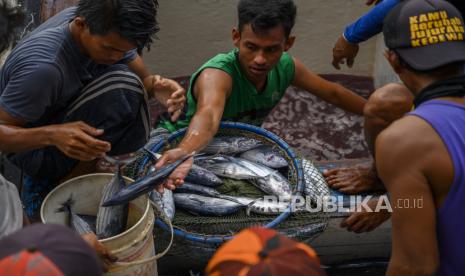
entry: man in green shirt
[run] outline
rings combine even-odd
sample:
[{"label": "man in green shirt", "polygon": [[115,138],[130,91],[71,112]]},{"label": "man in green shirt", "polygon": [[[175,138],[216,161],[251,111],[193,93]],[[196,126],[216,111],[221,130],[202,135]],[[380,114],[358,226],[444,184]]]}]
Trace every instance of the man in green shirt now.
[{"label": "man in green shirt", "polygon": [[[188,110],[185,119],[174,125],[164,125],[172,130],[188,126],[187,133],[177,148],[167,151],[157,163],[157,167],[170,163],[190,153],[199,151],[206,146],[217,132],[222,120],[237,121],[260,125],[268,113],[280,100],[289,86],[293,85],[343,109],[357,114],[362,115],[365,99],[340,85],[325,80],[309,70],[298,60],[290,56],[287,52],[294,44],[295,37],[290,34],[294,25],[297,9],[292,0],[240,0],[238,6],[239,25],[232,32],[232,40],[237,49],[227,54],[221,54],[213,58],[204,65],[192,76],[188,94]],[[174,189],[182,183],[192,163],[192,158],[175,171],[165,183],[165,188]]]}]

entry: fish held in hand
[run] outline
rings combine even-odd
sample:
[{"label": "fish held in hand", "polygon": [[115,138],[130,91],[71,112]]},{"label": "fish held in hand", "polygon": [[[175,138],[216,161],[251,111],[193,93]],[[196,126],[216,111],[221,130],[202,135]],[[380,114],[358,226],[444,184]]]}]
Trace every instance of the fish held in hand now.
[{"label": "fish held in hand", "polygon": [[161,185],[176,168],[189,158],[192,157],[192,153],[170,164],[164,166],[150,173],[144,177],[133,183],[127,186],[121,190],[110,199],[104,202],[102,206],[109,206],[121,204],[132,200],[153,190],[156,186]]}]

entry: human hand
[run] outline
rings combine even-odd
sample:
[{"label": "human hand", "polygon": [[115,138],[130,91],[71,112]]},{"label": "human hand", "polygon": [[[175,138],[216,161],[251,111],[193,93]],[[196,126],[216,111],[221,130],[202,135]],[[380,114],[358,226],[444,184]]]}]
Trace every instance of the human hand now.
[{"label": "human hand", "polygon": [[117,261],[117,257],[111,254],[98,240],[95,234],[93,233],[87,233],[80,236],[88,243],[88,245],[94,249],[101,261],[103,266],[104,272],[107,272],[111,264]]},{"label": "human hand", "polygon": [[347,228],[347,231],[352,231],[356,233],[360,233],[373,231],[375,229],[390,217],[390,213],[386,209],[382,209],[377,212],[374,211],[378,203],[379,198],[373,198],[368,201],[367,206],[374,212],[362,208],[361,212],[354,212],[348,217],[342,221],[340,226],[343,228]]},{"label": "human hand", "polygon": [[158,75],[152,75],[144,78],[144,85],[151,96],[155,97],[158,101],[166,107],[168,112],[171,114],[171,121],[176,121],[181,114],[185,104],[186,100],[185,96],[186,92],[176,81],[170,79],[164,78]]},{"label": "human hand", "polygon": [[111,144],[107,142],[96,139],[93,137],[102,135],[104,131],[90,126],[81,121],[77,122],[63,124],[47,126],[50,136],[51,145],[55,146],[66,155],[72,158],[83,161],[90,161],[99,157],[103,157],[105,153],[111,150]]},{"label": "human hand", "polygon": [[346,63],[349,68],[352,68],[353,64],[354,64],[354,60],[358,53],[359,49],[359,48],[358,44],[354,44],[350,43],[341,35],[338,39],[333,49],[333,59],[332,64],[336,69],[341,70],[340,65]]},{"label": "human hand", "polygon": [[[162,194],[164,187],[169,188],[167,189],[173,190],[180,186],[184,183],[184,179],[189,172],[193,164],[194,158],[190,157],[176,168],[170,175],[163,185],[158,186],[157,191]],[[157,169],[168,164],[180,159],[180,158],[184,157],[189,154],[181,148],[174,148],[176,149],[169,150],[165,152],[155,165]]]}]

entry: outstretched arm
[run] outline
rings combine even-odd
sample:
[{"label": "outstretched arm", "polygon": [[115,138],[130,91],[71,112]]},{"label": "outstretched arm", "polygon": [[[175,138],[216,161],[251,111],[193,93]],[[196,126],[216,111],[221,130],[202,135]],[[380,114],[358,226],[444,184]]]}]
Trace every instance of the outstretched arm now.
[{"label": "outstretched arm", "polygon": [[[382,31],[383,21],[385,17],[394,6],[398,4],[401,0],[384,0],[363,16],[353,23],[347,26],[343,34],[337,40],[333,48],[333,59],[332,63],[335,68],[340,70],[340,65],[346,63],[349,68],[351,68],[358,53],[359,48],[358,44],[369,39]],[[371,0],[366,3],[371,5],[375,0]]]},{"label": "outstretched arm", "polygon": [[363,42],[369,39],[382,31],[383,23],[384,19],[387,15],[401,0],[384,0],[381,2],[368,12],[353,23],[347,26],[344,32],[344,37],[349,43],[356,44]]},{"label": "outstretched arm", "polygon": [[[396,127],[391,127],[381,133],[376,142],[376,161],[378,172],[390,195],[390,201],[393,208],[392,221],[392,253],[388,269],[387,275],[434,275],[439,263],[439,257],[436,233],[436,207],[425,171],[425,166],[428,158],[435,154],[429,154],[430,150],[426,147],[427,143],[421,142],[425,135],[415,128],[419,121],[411,125],[412,120],[421,120],[417,118],[408,118],[394,124]],[[423,204],[414,204],[419,202]]]},{"label": "outstretched arm", "polygon": [[[226,101],[232,88],[232,78],[226,73],[218,69],[207,68],[199,75],[195,83],[193,96],[196,98],[197,106],[196,113],[191,120],[185,136],[176,149],[165,152],[156,166],[159,167],[167,163],[170,163],[190,153],[199,151],[206,146],[217,132],[221,121]],[[190,169],[189,165],[174,172],[170,177],[165,185],[167,188],[174,189],[176,185],[180,185]]]},{"label": "outstretched arm", "polygon": [[345,110],[356,114],[363,115],[363,110],[366,100],[352,91],[336,83],[325,80],[305,67],[298,59],[294,59],[295,67],[295,75],[293,85],[297,87],[305,90],[313,94],[321,99]]}]

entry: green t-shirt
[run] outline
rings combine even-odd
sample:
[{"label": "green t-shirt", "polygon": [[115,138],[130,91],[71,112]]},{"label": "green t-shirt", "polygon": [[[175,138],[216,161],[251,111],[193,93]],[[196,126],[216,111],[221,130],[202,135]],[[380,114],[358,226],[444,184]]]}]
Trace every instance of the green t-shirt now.
[{"label": "green t-shirt", "polygon": [[205,68],[215,68],[224,71],[232,77],[233,84],[231,93],[226,102],[222,119],[222,121],[228,121],[241,122],[260,126],[269,113],[277,104],[283,96],[286,90],[294,80],[295,68],[294,62],[291,56],[285,52],[276,66],[269,72],[267,80],[266,87],[263,91],[258,92],[255,87],[246,77],[241,68],[237,56],[238,50],[236,49],[226,54],[219,54],[207,62],[198,70],[192,75],[187,95],[187,114],[176,123],[162,122],[158,125],[172,131],[188,126],[190,121],[194,115],[197,107],[196,100],[193,95],[193,90],[196,79]]}]

